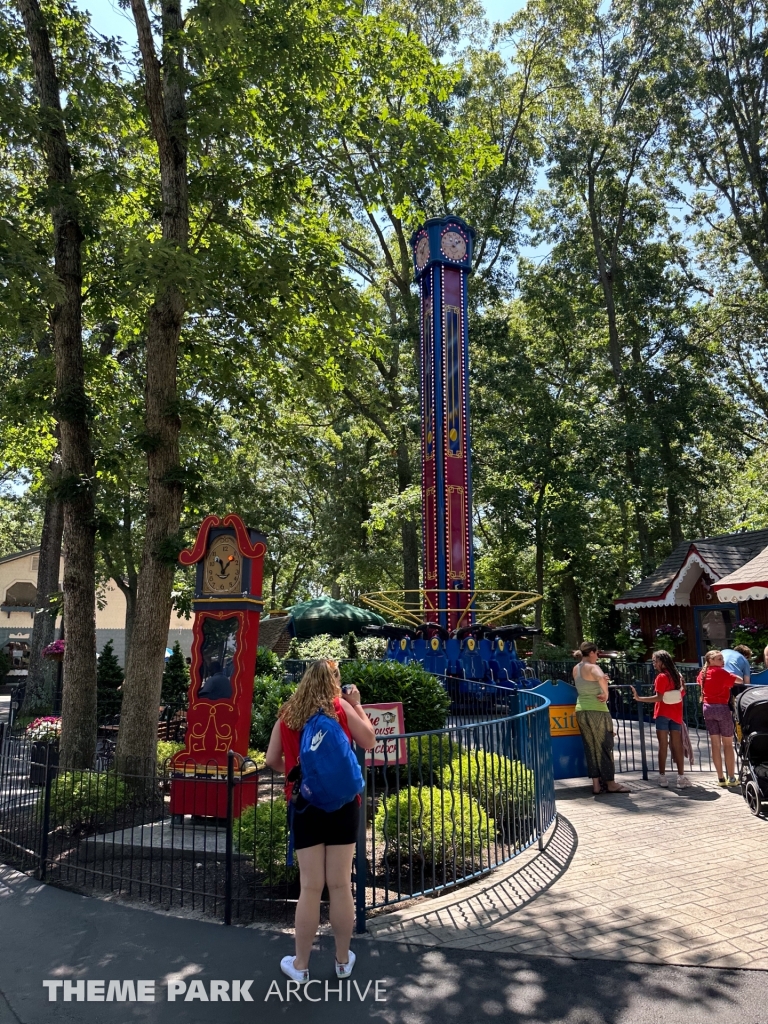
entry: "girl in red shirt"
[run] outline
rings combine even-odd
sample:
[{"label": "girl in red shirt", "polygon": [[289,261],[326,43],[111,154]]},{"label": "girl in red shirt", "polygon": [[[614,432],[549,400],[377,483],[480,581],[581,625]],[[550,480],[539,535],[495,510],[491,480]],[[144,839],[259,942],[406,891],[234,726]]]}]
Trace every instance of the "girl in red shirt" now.
[{"label": "girl in red shirt", "polygon": [[650,697],[638,697],[635,687],[631,687],[635,700],[642,703],[654,703],[654,713],[659,751],[659,786],[667,787],[666,769],[667,753],[671,747],[672,757],[677,766],[678,774],[677,784],[679,789],[691,787],[691,782],[684,773],[683,720],[683,711],[684,681],[668,651],[655,651],[652,657],[653,666],[657,673],[654,683],[655,695]]},{"label": "girl in red shirt", "polygon": [[[733,742],[734,724],[729,703],[731,688],[740,679],[724,669],[724,656],[720,651],[712,650],[705,655],[705,664],[697,679],[702,688],[704,720],[711,744],[712,756],[718,776],[719,785],[723,788],[740,784],[735,777],[735,756]],[[723,776],[723,754],[728,778]]]},{"label": "girl in red shirt", "polygon": [[[329,914],[336,945],[336,975],[340,978],[349,977],[354,966],[355,954],[349,947],[354,923],[354,908],[351,889],[351,872],[360,812],[359,796],[332,813],[308,804],[299,794],[293,828],[295,854],[299,865],[301,890],[295,917],[295,956],[285,956],[281,962],[281,970],[292,980],[303,984],[309,981],[309,958],[319,923],[321,894],[327,883],[330,903]],[[271,735],[266,760],[267,766],[287,777],[298,761],[301,733],[307,721],[320,710],[338,722],[350,740],[367,750],[376,746],[374,729],[361,706],[360,694],[355,686],[348,687],[346,692],[341,691],[339,670],[336,661],[320,660],[310,665],[294,693],[281,708]],[[286,782],[286,798],[290,800],[293,784]]]}]

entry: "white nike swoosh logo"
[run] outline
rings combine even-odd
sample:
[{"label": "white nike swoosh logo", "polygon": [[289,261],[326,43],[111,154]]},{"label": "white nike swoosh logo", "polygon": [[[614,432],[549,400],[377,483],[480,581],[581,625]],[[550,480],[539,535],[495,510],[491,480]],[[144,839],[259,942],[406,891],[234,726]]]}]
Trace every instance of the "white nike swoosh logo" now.
[{"label": "white nike swoosh logo", "polygon": [[320,731],[313,736],[310,744],[310,748],[313,752],[317,750],[324,737],[327,733]]}]

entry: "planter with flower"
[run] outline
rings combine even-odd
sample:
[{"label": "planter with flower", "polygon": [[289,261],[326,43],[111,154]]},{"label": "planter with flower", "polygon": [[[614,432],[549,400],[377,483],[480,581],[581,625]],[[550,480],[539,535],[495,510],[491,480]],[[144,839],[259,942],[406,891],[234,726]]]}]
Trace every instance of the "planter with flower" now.
[{"label": "planter with flower", "polygon": [[643,637],[640,627],[634,624],[628,624],[616,634],[615,643],[617,649],[621,652],[624,659],[629,662],[639,661],[647,652],[647,645]]},{"label": "planter with flower", "polygon": [[685,633],[679,625],[673,625],[668,623],[658,627],[654,633],[656,648],[660,650],[664,650],[674,656],[676,649],[684,645],[687,638]]},{"label": "planter with flower", "polygon": [[768,644],[768,626],[750,617],[744,617],[734,626],[731,638],[731,645],[744,644],[755,652],[761,652]]},{"label": "planter with flower", "polygon": [[55,661],[63,661],[64,655],[65,643],[64,639],[57,639],[42,649],[41,653],[44,658]]},{"label": "planter with flower", "polygon": [[61,731],[61,718],[54,716],[44,716],[36,719],[28,725],[25,731],[25,736],[31,741],[29,781],[31,785],[41,786],[45,785],[46,777],[46,766],[52,767],[55,775],[59,760],[59,742]]}]

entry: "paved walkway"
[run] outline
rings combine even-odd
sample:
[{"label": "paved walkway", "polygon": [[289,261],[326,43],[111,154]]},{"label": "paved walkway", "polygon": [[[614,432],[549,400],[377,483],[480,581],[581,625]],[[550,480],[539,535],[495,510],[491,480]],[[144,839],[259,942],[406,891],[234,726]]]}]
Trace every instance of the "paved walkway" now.
[{"label": "paved walkway", "polygon": [[373,937],[424,945],[532,955],[768,970],[768,820],[753,818],[739,792],[718,789],[714,774],[694,774],[695,786],[688,790],[660,789],[654,777],[646,783],[636,776],[621,776],[634,790],[633,794],[595,796],[579,781],[558,784],[559,823],[548,835],[544,854],[534,849],[490,877],[458,892],[374,918],[368,926]]},{"label": "paved walkway", "polygon": [[[0,963],[0,1024],[295,1024],[454,1024],[650,1024],[766,1024],[766,976],[756,971],[716,970],[618,962],[582,961],[470,950],[428,948],[369,938],[354,943],[358,959],[352,981],[339,985],[334,976],[332,944],[321,936],[311,960],[312,992],[291,993],[278,967],[280,958],[292,949],[292,937],[273,929],[231,927],[128,907],[55,889],[0,866],[0,919],[3,941]],[[252,1001],[211,1001],[214,980],[232,990],[236,980]],[[152,983],[149,1001],[132,1001],[141,980]],[[58,983],[57,1001],[50,1002],[43,981]],[[78,1001],[77,988],[87,996],[89,982],[99,1002]],[[110,983],[118,983],[130,1002],[117,1002]],[[170,982],[177,983],[177,999],[170,1001]],[[71,998],[64,1000],[64,982]]]}]

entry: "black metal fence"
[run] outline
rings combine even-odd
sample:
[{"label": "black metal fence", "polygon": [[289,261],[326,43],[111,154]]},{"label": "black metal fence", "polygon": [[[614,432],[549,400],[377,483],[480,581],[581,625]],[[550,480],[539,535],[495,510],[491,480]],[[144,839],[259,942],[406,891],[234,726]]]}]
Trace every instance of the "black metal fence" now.
[{"label": "black metal fence", "polygon": [[[53,884],[208,915],[230,923],[283,918],[298,897],[298,871],[287,865],[287,808],[282,777],[230,754],[227,776],[195,778],[203,793],[198,816],[171,814],[170,792],[187,778],[171,771],[167,762],[136,775],[117,775],[104,751],[91,771],[63,771],[57,763],[56,747],[5,729],[0,748],[0,858]],[[365,767],[366,788],[353,876],[358,930],[364,930],[366,914],[402,900],[437,892],[491,871],[540,839],[556,817],[547,701],[530,691],[514,695],[486,685],[473,692],[455,695],[446,729],[390,738],[381,764]]]}]

